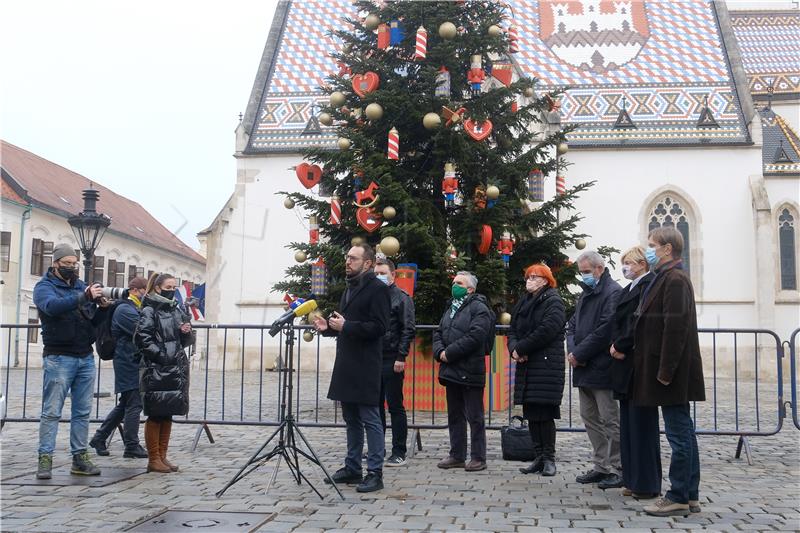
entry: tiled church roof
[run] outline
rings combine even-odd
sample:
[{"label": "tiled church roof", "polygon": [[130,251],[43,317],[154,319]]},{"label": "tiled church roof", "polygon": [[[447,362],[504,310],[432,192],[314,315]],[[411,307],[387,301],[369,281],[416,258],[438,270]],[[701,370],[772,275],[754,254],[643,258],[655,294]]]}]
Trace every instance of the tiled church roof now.
[{"label": "tiled church roof", "polygon": [[748,77],[751,93],[754,99],[764,100],[768,98],[768,89],[771,84],[774,90],[774,98],[800,98],[800,11],[731,11],[730,16],[735,36],[742,54],[743,65]]},{"label": "tiled church roof", "polygon": [[[511,1],[519,36],[519,52],[512,57],[523,74],[538,78],[543,86],[553,88],[567,85],[573,88],[561,99],[562,123],[576,123],[581,127],[570,135],[570,143],[579,146],[730,144],[750,142],[713,4],[700,0],[674,2],[634,0],[627,2],[600,0],[560,2]],[[331,128],[322,127],[322,134],[302,135],[315,104],[327,101],[319,89],[326,76],[338,70],[329,55],[339,44],[327,32],[344,27],[343,14],[356,17],[350,0],[306,0],[280,3],[276,15],[283,24],[274,25],[270,38],[276,49],[264,51],[272,54],[263,83],[251,98],[250,121],[244,120],[251,133],[248,153],[296,151],[309,145],[333,145],[335,138]],[[696,125],[706,100],[718,128],[701,128]],[[614,129],[623,101],[636,129]],[[589,44],[604,53],[592,55]]]},{"label": "tiled church roof", "polygon": [[800,137],[782,117],[776,114],[770,109],[764,109],[760,111],[763,136],[763,144],[762,155],[764,175],[780,176],[793,175],[800,175]]}]

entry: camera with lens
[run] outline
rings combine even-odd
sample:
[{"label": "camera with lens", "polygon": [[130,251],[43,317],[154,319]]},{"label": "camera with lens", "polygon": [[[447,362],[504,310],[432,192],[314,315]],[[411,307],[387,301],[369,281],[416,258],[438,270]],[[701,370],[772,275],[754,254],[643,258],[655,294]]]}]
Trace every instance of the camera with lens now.
[{"label": "camera with lens", "polygon": [[110,300],[122,300],[128,298],[129,293],[129,289],[125,288],[113,287],[102,287],[101,297]]}]

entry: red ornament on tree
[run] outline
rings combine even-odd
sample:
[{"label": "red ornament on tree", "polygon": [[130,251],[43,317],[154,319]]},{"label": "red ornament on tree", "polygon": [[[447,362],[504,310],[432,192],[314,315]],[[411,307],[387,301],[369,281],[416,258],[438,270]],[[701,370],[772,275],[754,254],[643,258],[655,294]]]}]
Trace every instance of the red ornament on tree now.
[{"label": "red ornament on tree", "polygon": [[514,242],[509,232],[506,231],[498,242],[497,250],[501,254],[505,267],[508,268],[511,254],[513,256],[513,250]]},{"label": "red ornament on tree", "polygon": [[445,166],[444,178],[442,182],[442,191],[445,201],[445,208],[451,208],[455,206],[455,197],[458,190],[458,180],[456,176],[455,165],[452,163],[446,163]]},{"label": "red ornament on tree", "polygon": [[387,155],[388,159],[393,160],[399,160],[399,132],[393,127],[388,134],[388,146]]},{"label": "red ornament on tree", "polygon": [[316,216],[313,215],[309,217],[309,244],[315,245],[319,243],[320,234],[318,222]]},{"label": "red ornament on tree", "polygon": [[341,205],[339,197],[333,194],[330,199],[330,205],[331,209],[330,213],[329,224],[337,226],[341,224]]},{"label": "red ornament on tree", "polygon": [[414,59],[417,60],[422,60],[426,58],[427,40],[427,32],[424,26],[420,26],[417,31],[416,34],[415,52]]},{"label": "red ornament on tree", "polygon": [[388,49],[390,45],[390,28],[388,24],[383,23],[378,26],[377,33],[377,47],[383,50]]},{"label": "red ornament on tree", "polygon": [[296,174],[301,183],[305,188],[310,189],[317,185],[320,181],[322,176],[322,169],[317,165],[304,162],[295,167]]},{"label": "red ornament on tree", "polygon": [[375,72],[369,71],[363,74],[357,74],[352,77],[352,86],[355,93],[362,98],[367,94],[377,89],[380,83],[380,78]]},{"label": "red ornament on tree", "polygon": [[479,231],[479,235],[478,252],[483,255],[487,254],[491,247],[493,232],[491,226],[484,224]]},{"label": "red ornament on tree", "polygon": [[517,28],[513,21],[509,25],[508,31],[509,53],[516,53],[519,51],[518,44],[518,37]]},{"label": "red ornament on tree", "polygon": [[564,176],[559,174],[556,178],[556,193],[560,195],[562,195],[566,193],[566,181]]}]

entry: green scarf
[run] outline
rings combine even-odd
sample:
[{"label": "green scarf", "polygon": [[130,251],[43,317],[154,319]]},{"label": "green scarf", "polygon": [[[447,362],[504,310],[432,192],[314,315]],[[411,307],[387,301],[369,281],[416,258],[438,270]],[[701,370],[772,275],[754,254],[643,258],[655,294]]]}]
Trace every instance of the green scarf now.
[{"label": "green scarf", "polygon": [[453,298],[451,302],[450,318],[453,318],[457,311],[465,301],[469,295],[465,295],[464,297],[458,298]]}]

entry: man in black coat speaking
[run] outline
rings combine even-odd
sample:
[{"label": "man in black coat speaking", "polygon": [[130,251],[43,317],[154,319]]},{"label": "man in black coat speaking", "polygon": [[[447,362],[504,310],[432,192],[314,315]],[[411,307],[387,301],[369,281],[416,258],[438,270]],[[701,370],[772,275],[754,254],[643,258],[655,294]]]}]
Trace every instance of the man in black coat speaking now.
[{"label": "man in black coat speaking", "polygon": [[[341,402],[342,414],[347,427],[347,454],[344,467],[333,474],[332,478],[336,483],[358,484],[357,492],[372,492],[383,488],[382,474],[384,451],[384,435],[379,408],[381,385],[382,351],[382,340],[388,326],[391,307],[389,289],[384,283],[378,280],[373,272],[375,253],[367,244],[350,247],[345,260],[347,285],[340,302],[339,311],[335,311],[327,320],[321,317],[314,318],[314,327],[324,335],[337,337],[336,356],[328,394],[329,399]],[[368,447],[367,466],[367,476],[362,479],[362,457],[365,429]]]}]

